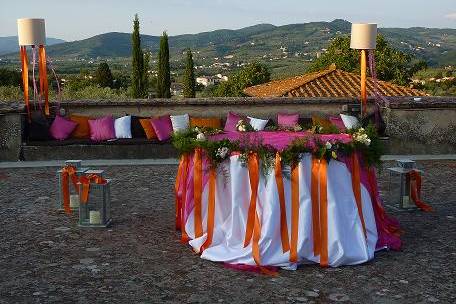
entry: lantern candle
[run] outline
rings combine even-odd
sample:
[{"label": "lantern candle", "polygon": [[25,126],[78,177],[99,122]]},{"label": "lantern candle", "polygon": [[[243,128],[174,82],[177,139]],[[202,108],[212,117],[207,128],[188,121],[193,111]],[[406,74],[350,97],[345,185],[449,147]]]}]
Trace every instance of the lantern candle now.
[{"label": "lantern candle", "polygon": [[101,224],[101,219],[100,212],[98,211],[90,211],[89,216],[89,223],[92,225],[97,225]]},{"label": "lantern candle", "polygon": [[78,194],[72,194],[74,195],[70,195],[70,207],[73,208],[78,208],[80,203],[79,204],[80,199]]}]

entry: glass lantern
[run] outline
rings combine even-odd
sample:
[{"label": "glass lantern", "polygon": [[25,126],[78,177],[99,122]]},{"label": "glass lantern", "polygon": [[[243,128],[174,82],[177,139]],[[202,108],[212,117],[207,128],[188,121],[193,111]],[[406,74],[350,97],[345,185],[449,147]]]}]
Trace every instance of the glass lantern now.
[{"label": "glass lantern", "polygon": [[[81,161],[66,161],[65,166],[56,172],[57,184],[57,188],[58,198],[56,202],[56,207],[60,210],[64,210],[64,197],[62,189],[64,185],[63,184],[62,173],[65,167],[72,166],[76,169],[76,175],[79,179],[89,168],[81,167]],[[79,203],[80,201],[78,192],[70,178],[69,179],[68,184],[70,200],[70,209],[75,210],[79,208]]]},{"label": "glass lantern", "polygon": [[405,159],[403,160],[396,160],[396,167],[386,168],[390,173],[390,179],[389,186],[391,183],[391,176],[394,174],[399,176],[399,207],[403,209],[415,209],[417,208],[415,204],[411,198],[411,184],[410,173],[412,170],[417,171],[421,174],[424,171],[416,169],[416,164],[414,161]]},{"label": "glass lantern", "polygon": [[[79,227],[100,227],[104,228],[110,226],[112,222],[111,215],[110,185],[111,184],[110,180],[106,180],[106,182],[101,184],[94,183],[90,183],[89,190],[88,198],[87,202],[83,202],[81,197],[79,212]],[[83,184],[79,183],[80,194],[82,194],[83,188]]]}]

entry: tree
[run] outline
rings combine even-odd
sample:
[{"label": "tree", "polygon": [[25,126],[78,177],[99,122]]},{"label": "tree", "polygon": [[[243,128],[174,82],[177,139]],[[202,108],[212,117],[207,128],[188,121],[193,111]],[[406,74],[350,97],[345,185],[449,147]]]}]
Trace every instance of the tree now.
[{"label": "tree", "polygon": [[[410,79],[415,72],[424,66],[422,62],[413,62],[413,57],[390,46],[383,35],[377,35],[377,47],[375,51],[377,77],[382,80],[389,81],[402,85],[407,85],[410,81]],[[313,64],[309,67],[308,72],[313,72],[322,70],[335,63],[338,68],[345,71],[358,73],[360,69],[359,56],[359,51],[350,49],[350,36],[337,36],[331,43],[324,54],[319,58],[315,60]]]},{"label": "tree", "polygon": [[144,73],[144,54],[141,48],[140,28],[138,16],[136,13],[133,23],[132,44],[132,64],[131,87],[131,94],[133,98],[138,98],[143,97],[144,91],[143,77]]},{"label": "tree", "polygon": [[110,69],[108,64],[106,62],[102,62],[98,67],[98,68],[95,75],[95,81],[99,87],[106,87],[113,88],[113,76]]},{"label": "tree", "polygon": [[158,57],[158,68],[157,91],[157,96],[160,98],[170,98],[171,96],[170,88],[171,84],[170,74],[169,51],[168,36],[166,32],[164,32],[160,39],[160,45]]},{"label": "tree", "polygon": [[143,97],[148,97],[149,89],[149,74],[148,74],[150,63],[150,53],[148,52],[147,51],[144,55],[143,65],[142,76],[142,82],[143,86],[142,88],[143,94],[142,92]]},{"label": "tree", "polygon": [[194,65],[192,53],[190,49],[187,50],[186,67],[184,72],[183,87],[183,91],[184,97],[189,98],[195,98],[196,83],[194,71]]},{"label": "tree", "polygon": [[225,96],[245,96],[243,90],[248,87],[268,82],[270,81],[270,77],[271,75],[269,69],[265,65],[255,62],[246,66],[239,71],[233,74],[229,77],[228,81],[220,83],[214,91],[214,96],[224,97]]}]

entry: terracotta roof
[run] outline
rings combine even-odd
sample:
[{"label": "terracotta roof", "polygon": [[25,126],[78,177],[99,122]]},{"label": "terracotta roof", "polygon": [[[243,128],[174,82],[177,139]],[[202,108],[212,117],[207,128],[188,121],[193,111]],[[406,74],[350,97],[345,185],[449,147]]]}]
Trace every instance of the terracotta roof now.
[{"label": "terracotta roof", "polygon": [[[252,97],[305,97],[309,98],[316,97],[344,97],[357,98],[360,94],[360,76],[356,74],[343,71],[339,69],[333,64],[327,69],[322,71],[306,74],[285,79],[272,81],[267,83],[245,88],[244,93]],[[379,92],[384,96],[426,96],[424,92],[383,81],[378,81]],[[374,82],[372,78],[368,77],[367,82],[368,97],[373,95]]]}]

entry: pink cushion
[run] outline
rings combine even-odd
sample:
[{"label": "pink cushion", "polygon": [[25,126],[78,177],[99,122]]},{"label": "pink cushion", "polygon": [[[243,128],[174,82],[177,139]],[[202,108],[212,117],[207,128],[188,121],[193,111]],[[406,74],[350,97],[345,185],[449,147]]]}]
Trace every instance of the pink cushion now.
[{"label": "pink cushion", "polygon": [[151,118],[151,123],[159,141],[163,141],[169,139],[171,136],[173,132],[172,123],[169,115],[165,115],[158,118],[152,119]]},{"label": "pink cushion", "polygon": [[[224,131],[227,131],[232,132],[237,131],[236,126],[239,121],[239,120],[243,119],[243,116],[240,115],[232,112],[229,112],[227,116],[226,122],[225,124]],[[247,121],[248,123],[248,120]]]},{"label": "pink cushion", "polygon": [[57,140],[64,140],[68,138],[77,126],[78,125],[77,123],[70,120],[68,120],[60,116],[56,116],[49,130],[51,137]]},{"label": "pink cushion", "polygon": [[340,116],[331,116],[329,119],[331,123],[337,127],[340,131],[345,131],[346,129],[346,128],[342,119]]},{"label": "pink cushion", "polygon": [[111,139],[115,139],[115,135],[114,120],[112,116],[106,116],[104,117],[88,121],[90,129],[90,136],[91,140],[96,141],[102,141]]},{"label": "pink cushion", "polygon": [[299,120],[299,114],[292,114],[280,113],[279,112],[277,121],[279,127],[293,127],[297,125]]}]

